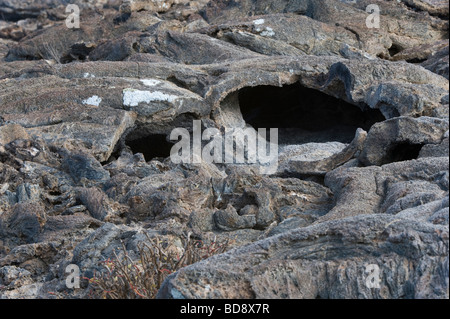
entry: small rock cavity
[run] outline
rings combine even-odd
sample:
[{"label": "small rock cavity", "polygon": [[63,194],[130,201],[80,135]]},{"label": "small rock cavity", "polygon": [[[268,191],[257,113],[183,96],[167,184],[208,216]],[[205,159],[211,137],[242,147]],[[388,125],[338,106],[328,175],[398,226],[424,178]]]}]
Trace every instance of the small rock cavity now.
[{"label": "small rock cavity", "polygon": [[149,134],[141,135],[129,134],[126,138],[125,143],[131,150],[134,154],[138,153],[142,153],[146,161],[150,161],[154,159],[158,159],[162,160],[170,156],[170,152],[173,144],[167,141],[165,134]]},{"label": "small rock cavity", "polygon": [[416,144],[406,142],[394,144],[390,150],[387,154],[388,154],[384,159],[384,164],[390,163],[410,160],[417,159],[424,144]]}]

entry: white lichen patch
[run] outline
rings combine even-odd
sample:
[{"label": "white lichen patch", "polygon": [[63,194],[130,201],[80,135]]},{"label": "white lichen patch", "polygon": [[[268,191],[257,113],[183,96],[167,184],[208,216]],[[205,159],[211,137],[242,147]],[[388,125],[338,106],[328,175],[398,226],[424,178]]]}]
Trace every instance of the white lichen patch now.
[{"label": "white lichen patch", "polygon": [[36,148],[33,147],[28,150],[28,151],[31,156],[35,157],[39,152],[40,151]]},{"label": "white lichen patch", "polygon": [[254,20],[253,23],[253,24],[258,25],[264,24],[265,20],[263,19],[256,19],[258,20]]},{"label": "white lichen patch", "polygon": [[174,95],[166,94],[162,92],[158,91],[151,92],[149,91],[144,91],[132,89],[125,89],[123,92],[123,105],[126,106],[133,107],[137,106],[141,103],[160,102],[166,102],[173,103],[178,97]]},{"label": "white lichen patch", "polygon": [[103,99],[95,95],[87,99],[82,101],[82,103],[86,105],[99,106]]},{"label": "white lichen patch", "polygon": [[275,35],[275,33],[272,28],[268,27],[266,27],[264,32],[263,30],[261,33],[261,36],[267,37],[271,37]]},{"label": "white lichen patch", "polygon": [[154,79],[142,79],[141,82],[146,86],[155,86],[162,83],[161,81]]}]

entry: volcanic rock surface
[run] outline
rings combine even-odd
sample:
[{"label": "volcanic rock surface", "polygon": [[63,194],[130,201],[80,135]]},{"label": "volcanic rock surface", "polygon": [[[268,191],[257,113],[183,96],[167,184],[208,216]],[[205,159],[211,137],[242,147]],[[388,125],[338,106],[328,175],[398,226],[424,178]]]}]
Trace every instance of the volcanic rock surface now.
[{"label": "volcanic rock surface", "polygon": [[[135,257],[138,243],[149,236],[160,238],[180,238],[189,234],[200,239],[232,240],[231,250],[181,269],[167,278],[157,295],[161,298],[449,298],[449,43],[448,0],[355,1],[183,0],[0,0],[0,298],[85,298],[89,287],[73,290],[65,287],[66,266],[75,263],[88,278],[118,248],[125,247]],[[185,128],[192,132],[193,120],[201,120],[202,128],[237,129],[279,128],[279,159],[276,171],[265,175],[254,164],[174,163],[169,156],[175,142],[168,138],[174,128]],[[67,28],[68,3],[80,6],[80,28]],[[380,271],[379,289],[367,285],[368,265],[376,265]],[[379,28],[368,28],[369,4],[379,9]]]}]

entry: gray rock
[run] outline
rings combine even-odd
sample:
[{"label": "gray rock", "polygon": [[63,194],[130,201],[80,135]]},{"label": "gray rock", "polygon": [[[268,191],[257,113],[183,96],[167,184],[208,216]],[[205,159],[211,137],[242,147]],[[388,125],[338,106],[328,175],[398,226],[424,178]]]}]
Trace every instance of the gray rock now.
[{"label": "gray rock", "polygon": [[105,224],[92,233],[75,247],[73,251],[73,257],[70,263],[78,265],[85,276],[91,278],[95,269],[101,269],[99,262],[114,256],[113,252],[121,248],[121,235],[126,230],[132,230],[123,225],[117,226],[110,223],[105,223]]},{"label": "gray rock", "polygon": [[[397,212],[402,209],[402,205],[418,205],[423,201],[432,201],[444,197],[449,188],[445,180],[448,162],[448,158],[441,157],[437,158],[425,158],[416,160],[393,163],[379,167],[351,168],[339,168],[327,174],[324,182],[335,194],[335,204],[334,208],[318,220],[325,220],[349,217],[364,214],[384,213],[388,211]],[[399,192],[394,191],[398,186]],[[422,182],[423,179],[429,182]]]},{"label": "gray rock", "polygon": [[10,286],[8,285],[16,286],[20,286],[24,284],[29,278],[31,274],[30,272],[24,269],[13,266],[5,266],[0,268],[0,283],[5,286]]},{"label": "gray rock", "polygon": [[26,201],[26,202],[14,205],[10,211],[3,213],[0,217],[0,232],[4,238],[8,238],[8,241],[16,242],[33,243],[37,240],[46,222],[47,218],[43,205],[39,202]]},{"label": "gray rock", "polygon": [[449,10],[446,1],[438,0],[431,1],[429,0],[401,0],[404,2],[413,7],[418,9],[422,11],[426,11],[432,15],[443,15],[447,14],[448,15]]},{"label": "gray rock", "polygon": [[[302,175],[323,175],[339,166],[343,165],[354,157],[358,153],[362,150],[367,133],[363,129],[358,129],[354,139],[349,145],[337,150],[337,151],[332,148],[340,145],[331,144],[329,149],[322,144],[313,145],[313,152],[304,151],[304,147],[300,147],[300,150],[294,150],[281,157],[281,167],[279,167],[279,171],[286,173],[294,173]],[[288,163],[282,163],[285,161]],[[283,157],[288,157],[285,159]]]},{"label": "gray rock", "polygon": [[114,208],[114,204],[102,191],[95,187],[89,188],[84,188],[80,191],[80,195],[79,197],[81,201],[90,212],[91,216],[101,221],[112,221],[115,215],[118,215]]},{"label": "gray rock", "polygon": [[308,54],[309,55],[338,55],[342,43],[357,47],[358,45],[356,36],[348,30],[339,26],[331,26],[305,16],[290,14],[276,14],[270,15],[257,16],[242,19],[237,23],[233,21],[220,25],[209,32],[218,38],[227,40],[240,46],[248,48],[253,51],[267,55],[291,55],[291,56]]},{"label": "gray rock", "polygon": [[28,139],[28,135],[25,129],[21,126],[16,124],[2,126],[0,126],[0,144],[6,145],[15,140],[20,139]]},{"label": "gray rock", "polygon": [[[51,8],[56,8],[60,9],[62,15],[67,4],[65,0],[36,0],[31,1],[3,0],[0,3],[0,11],[4,16],[6,20],[14,20],[19,18],[28,17],[37,17],[41,14],[47,10]],[[89,7],[93,7],[95,5],[104,5],[107,1],[103,0],[98,2],[97,4],[91,0],[86,1],[82,0],[75,0],[71,2],[85,8]]]},{"label": "gray rock", "polygon": [[416,119],[412,118],[400,117],[376,124],[370,129],[359,159],[366,165],[380,165],[392,162],[418,158],[422,147],[426,144],[439,144],[443,139],[445,132],[448,131],[448,120],[425,117],[421,117]]},{"label": "gray rock", "polygon": [[419,154],[418,158],[427,157],[442,157],[449,156],[449,139],[448,137],[443,139],[441,143],[437,144],[427,144],[422,147]]},{"label": "gray rock", "polygon": [[18,203],[29,201],[34,201],[39,200],[41,191],[39,185],[31,185],[27,183],[26,183],[19,185],[16,192],[17,200]]},{"label": "gray rock", "polygon": [[421,66],[437,74],[441,75],[446,78],[449,79],[449,47],[447,43],[447,47],[442,49],[429,57],[428,58],[427,60],[421,63]]},{"label": "gray rock", "polygon": [[229,205],[225,210],[220,210],[214,213],[214,220],[218,228],[222,230],[229,231],[233,230],[249,228],[253,228],[256,224],[256,215],[247,215],[239,216],[237,212],[233,206]]},{"label": "gray rock", "polygon": [[216,225],[215,220],[215,212],[212,210],[208,210],[204,209],[204,210],[195,211],[191,213],[189,221],[189,226],[195,231],[199,233],[206,232],[210,232],[214,230]]},{"label": "gray rock", "polygon": [[[446,272],[448,259],[446,251],[447,245],[441,245],[442,236],[446,236],[448,228],[389,215],[368,215],[332,221],[298,229],[245,246],[185,268],[167,278],[158,294],[159,298],[302,298],[310,299],[317,298],[388,298],[444,298],[448,295],[446,284],[449,276]],[[371,263],[380,270],[380,289],[372,289],[366,284],[368,280],[368,267]],[[427,285],[430,281],[435,284],[433,290]]]},{"label": "gray rock", "polygon": [[286,232],[299,228],[301,228],[309,225],[310,223],[305,219],[301,217],[291,217],[284,220],[275,227],[269,231],[268,236],[273,236]]},{"label": "gray rock", "polygon": [[63,161],[63,166],[65,167],[76,183],[85,183],[86,181],[103,182],[107,181],[111,177],[108,171],[104,170],[100,163],[93,157],[87,154],[77,153],[79,154],[67,154]]}]

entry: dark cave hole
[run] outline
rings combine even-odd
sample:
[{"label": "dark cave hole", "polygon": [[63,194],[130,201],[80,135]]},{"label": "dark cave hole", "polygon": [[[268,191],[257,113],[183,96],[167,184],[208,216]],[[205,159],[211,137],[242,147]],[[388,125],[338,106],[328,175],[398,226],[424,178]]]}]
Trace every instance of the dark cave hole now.
[{"label": "dark cave hole", "polygon": [[178,116],[169,123],[154,123],[150,126],[146,125],[139,125],[127,131],[121,141],[116,147],[110,158],[106,163],[108,163],[119,157],[124,147],[129,148],[133,154],[142,153],[147,162],[156,159],[163,160],[170,157],[170,153],[173,147],[179,141],[170,141],[169,136],[173,129],[178,128],[187,128],[191,135],[193,122],[200,119],[198,115],[188,112]]},{"label": "dark cave hole", "polygon": [[298,83],[281,87],[267,86],[250,87],[239,90],[239,102],[244,121],[256,129],[261,128],[279,128],[279,144],[300,144],[312,142],[320,143],[333,141],[347,143],[352,141],[358,128],[368,131],[372,125],[385,119],[381,112],[368,107],[363,111],[359,107],[316,90],[305,87]]},{"label": "dark cave hole", "polygon": [[406,161],[410,160],[417,159],[424,144],[414,144],[405,142],[403,143],[398,143],[393,145],[388,153],[388,157],[384,159],[384,164],[396,162]]},{"label": "dark cave hole", "polygon": [[0,21],[17,22],[21,20],[30,19],[36,18],[36,15],[29,13],[31,14],[12,12],[14,11],[9,12],[1,11],[0,14]]},{"label": "dark cave hole", "polygon": [[392,44],[390,48],[388,50],[391,57],[392,57],[397,54],[401,52],[402,50],[403,52],[403,48],[400,46],[396,44]]},{"label": "dark cave hole", "polygon": [[428,60],[425,58],[412,58],[414,59],[410,59],[406,60],[406,62],[414,64],[420,64]]},{"label": "dark cave hole", "polygon": [[113,20],[114,25],[117,25],[125,22],[131,17],[131,13],[124,13],[117,15]]},{"label": "dark cave hole", "polygon": [[138,153],[142,153],[146,161],[150,161],[153,159],[164,159],[170,156],[170,152],[174,144],[167,142],[166,135],[162,134],[153,134],[137,138],[127,138],[125,143],[131,150],[134,154]]},{"label": "dark cave hole", "polygon": [[85,44],[86,43],[77,43],[73,45],[72,44],[70,51],[63,55],[59,60],[60,63],[65,64],[75,61],[85,61],[89,55],[94,49],[94,46],[90,46]]},{"label": "dark cave hole", "polygon": [[49,190],[49,195],[54,196],[61,196],[62,194],[60,191],[56,190],[51,190],[50,192]]}]

